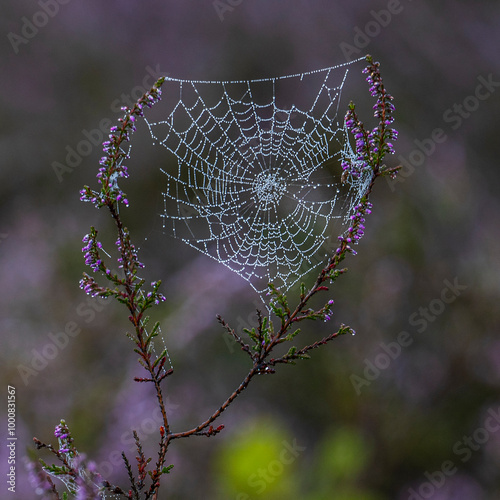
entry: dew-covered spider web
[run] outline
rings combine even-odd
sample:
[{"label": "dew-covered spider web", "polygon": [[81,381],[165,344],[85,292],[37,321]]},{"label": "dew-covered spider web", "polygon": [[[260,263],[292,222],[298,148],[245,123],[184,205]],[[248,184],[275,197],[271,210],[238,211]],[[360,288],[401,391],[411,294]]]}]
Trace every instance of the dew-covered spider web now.
[{"label": "dew-covered spider web", "polygon": [[344,118],[348,103],[341,100],[352,61],[342,65],[284,77],[244,81],[195,81],[166,78],[161,102],[154,107],[146,120],[154,144],[162,146],[170,152],[176,165],[167,162],[162,169],[166,177],[164,220],[165,231],[229,268],[243,278],[262,296],[270,282],[285,292],[312,269],[323,265],[337,243],[337,236],[346,230],[349,217],[366,190],[369,173],[364,173],[357,179],[349,177],[341,182],[341,158],[348,157],[355,161],[356,156],[348,139]]}]

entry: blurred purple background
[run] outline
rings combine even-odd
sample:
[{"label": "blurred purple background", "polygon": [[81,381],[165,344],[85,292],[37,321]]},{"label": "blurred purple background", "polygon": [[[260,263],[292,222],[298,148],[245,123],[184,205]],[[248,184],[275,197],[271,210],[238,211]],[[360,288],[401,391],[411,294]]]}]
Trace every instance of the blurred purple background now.
[{"label": "blurred purple background", "polygon": [[[253,383],[220,420],[227,428],[215,438],[174,443],[169,460],[176,466],[165,482],[161,498],[247,499],[272,498],[331,499],[495,499],[500,497],[500,433],[493,424],[500,411],[499,266],[500,240],[499,222],[498,115],[500,108],[500,3],[492,1],[361,1],[357,2],[232,0],[202,2],[184,1],[30,2],[22,0],[1,5],[1,77],[0,272],[2,286],[0,313],[2,399],[9,384],[17,388],[17,493],[11,495],[2,481],[1,498],[36,499],[22,464],[33,436],[51,441],[55,424],[63,417],[74,431],[78,447],[99,464],[109,479],[127,485],[118,454],[124,449],[132,458],[131,429],[138,429],[153,454],[160,421],[149,389],[132,381],[138,365],[126,339],[127,313],[115,304],[89,301],[77,285],[84,268],[80,240],[94,224],[108,242],[115,241],[107,215],[79,202],[79,188],[94,183],[102,148],[96,145],[80,163],[58,177],[52,167],[90,135],[97,138],[103,120],[117,121],[124,96],[139,91],[151,69],[176,78],[226,80],[279,76],[331,66],[370,52],[380,63],[385,84],[396,100],[396,127],[400,133],[393,162],[405,165],[399,183],[379,182],[372,196],[374,207],[356,257],[348,258],[349,272],[331,290],[336,305],[333,323],[305,327],[305,340],[329,333],[341,321],[358,331],[312,353],[312,359]],[[253,324],[257,297],[245,281],[210,259],[161,233],[162,175],[143,126],[139,127],[130,165],[131,180],[123,184],[132,206],[123,214],[140,249],[147,279],[162,279],[167,302],[152,314],[160,321],[176,373],[164,384],[174,430],[186,430],[211,414],[247,373],[247,359],[225,337],[214,316],[221,314],[235,329]],[[5,403],[1,403],[0,469],[7,468]],[[382,370],[385,349],[402,337],[412,339]],[[348,95],[366,106],[368,90],[359,77]],[[292,463],[280,463],[281,452],[295,441],[299,447]],[[75,327],[79,333],[57,348],[58,333]],[[269,473],[262,490],[253,480],[261,467]]]}]

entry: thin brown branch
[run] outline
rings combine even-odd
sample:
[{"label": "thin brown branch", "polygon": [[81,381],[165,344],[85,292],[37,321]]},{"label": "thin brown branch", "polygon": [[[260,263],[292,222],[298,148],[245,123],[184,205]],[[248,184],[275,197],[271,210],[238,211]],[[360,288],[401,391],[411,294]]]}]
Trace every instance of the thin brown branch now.
[{"label": "thin brown branch", "polygon": [[168,436],[168,441],[181,438],[187,437],[198,434],[206,428],[219,417],[236,398],[248,385],[253,377],[257,374],[261,372],[261,367],[255,364],[238,387],[227,399],[220,407],[217,411],[216,411],[205,421],[196,427],[184,432],[173,433]]}]

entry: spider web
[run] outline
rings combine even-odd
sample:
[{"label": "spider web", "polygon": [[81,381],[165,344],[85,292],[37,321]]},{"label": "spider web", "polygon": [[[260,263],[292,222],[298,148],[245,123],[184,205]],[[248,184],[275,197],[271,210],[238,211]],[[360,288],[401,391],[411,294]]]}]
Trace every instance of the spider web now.
[{"label": "spider web", "polygon": [[146,118],[153,143],[164,147],[177,159],[177,169],[161,169],[167,179],[164,201],[163,226],[165,231],[229,268],[246,280],[262,297],[270,282],[285,292],[312,269],[324,265],[326,256],[332,253],[338,235],[346,230],[349,217],[366,190],[369,175],[366,171],[358,178],[340,179],[342,157],[356,160],[344,122],[345,105],[339,108],[350,65],[357,61],[320,70],[277,78],[243,81],[195,81],[166,78],[163,88],[163,99],[152,111],[160,114],[160,119]]}]

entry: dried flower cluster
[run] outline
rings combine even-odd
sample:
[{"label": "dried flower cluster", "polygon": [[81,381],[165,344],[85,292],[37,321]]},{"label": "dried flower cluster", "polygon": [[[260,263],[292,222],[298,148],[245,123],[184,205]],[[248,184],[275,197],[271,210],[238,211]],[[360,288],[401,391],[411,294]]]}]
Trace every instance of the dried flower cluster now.
[{"label": "dried flower cluster", "polygon": [[[59,448],[55,449],[52,445],[45,444],[34,437],[35,446],[39,449],[46,448],[57,457],[61,465],[48,465],[40,458],[40,464],[29,463],[30,478],[38,493],[43,493],[54,498],[61,498],[51,478],[55,477],[64,482],[68,491],[77,500],[101,499],[104,491],[102,478],[97,471],[95,463],[91,461],[87,461],[85,455],[78,452],[74,446],[74,441],[65,420],[61,420],[55,428],[54,435],[58,438]],[[63,499],[67,498],[67,492],[63,492]]]},{"label": "dried flower cluster", "polygon": [[354,135],[356,155],[355,159],[343,159],[342,164],[343,171],[354,177],[359,177],[362,171],[370,169],[377,173],[381,166],[381,161],[386,154],[394,154],[394,147],[391,141],[396,140],[398,133],[391,125],[394,120],[393,114],[395,110],[393,103],[393,96],[387,92],[383,83],[379,68],[380,64],[373,61],[371,57],[367,56],[368,65],[362,72],[368,75],[366,79],[370,86],[369,93],[378,100],[373,107],[375,116],[378,120],[378,124],[371,130],[366,130],[363,123],[359,119],[355,111],[355,105],[351,102],[345,118],[346,129]]}]

